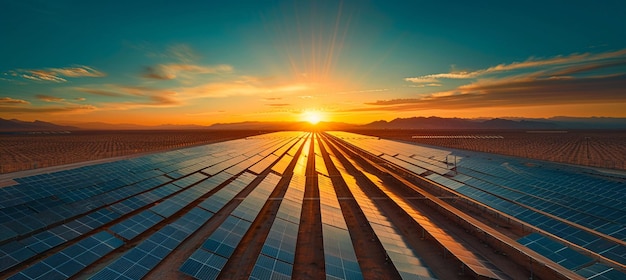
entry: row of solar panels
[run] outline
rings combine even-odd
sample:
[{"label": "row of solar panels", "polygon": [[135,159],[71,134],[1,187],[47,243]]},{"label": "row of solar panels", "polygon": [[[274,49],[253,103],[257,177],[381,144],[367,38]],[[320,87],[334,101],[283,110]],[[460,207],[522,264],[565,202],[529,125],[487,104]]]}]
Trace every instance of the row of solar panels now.
[{"label": "row of solar panels", "polygon": [[320,211],[322,226],[322,232],[324,240],[325,270],[327,279],[361,279],[363,278],[351,240],[350,236],[335,190],[334,186],[329,176],[328,170],[322,156],[319,137],[314,145],[315,157],[315,163],[316,169],[319,174],[318,179],[318,185],[320,200]]},{"label": "row of solar panels", "polygon": [[[508,277],[496,267],[483,257],[476,253],[469,250],[469,247],[460,240],[451,236],[433,223],[426,217],[410,206],[406,198],[397,195],[378,180],[370,179],[384,194],[386,199],[388,198],[406,213],[444,248],[452,254],[477,275],[491,279],[507,279]],[[388,232],[383,235],[387,241],[400,241],[403,238],[398,234],[396,229],[386,230],[380,226],[387,226],[392,225],[381,214],[371,199],[364,193],[354,186],[356,185],[356,179],[348,173],[337,157],[331,154],[331,159],[336,167],[340,170],[340,174],[349,187],[362,209],[371,209],[366,213],[374,231],[382,232]],[[389,254],[391,259],[397,258],[407,260],[412,260],[402,265],[398,270],[404,278],[415,278],[418,271],[417,276],[424,278],[433,277],[427,267],[423,265],[417,256],[406,256],[406,253],[411,251],[401,247],[390,250],[391,254]],[[360,171],[366,178],[376,178],[365,170],[361,169]],[[401,257],[396,254],[402,251],[405,255]],[[388,245],[392,249],[393,243]],[[388,233],[394,233],[390,237]],[[372,222],[378,220],[378,222]]]},{"label": "row of solar panels", "polygon": [[[555,164],[542,163],[543,167],[526,166],[524,160],[510,157],[487,155],[480,153],[447,149],[442,152],[433,153],[433,157],[447,153],[458,156],[457,174],[449,178],[436,173],[427,173],[427,178],[540,228],[617,262],[622,264],[626,263],[626,246],[609,238],[601,238],[602,233],[623,240],[626,233],[624,222],[625,217],[623,209],[615,209],[616,206],[605,205],[598,196],[585,197],[579,194],[591,193],[587,186],[592,185],[599,189],[610,189],[608,193],[619,192],[623,196],[626,192],[615,186],[624,186],[620,182],[602,177],[590,170],[585,170],[592,175]],[[345,139],[344,141],[368,151],[376,149],[372,142],[385,147],[386,153],[379,156],[408,170],[420,168],[398,157],[422,153],[422,157],[431,157],[429,153],[433,148],[424,149],[420,146],[385,140],[374,140],[366,137],[361,139],[355,135],[340,132],[331,134]],[[585,226],[586,230],[558,220],[549,215],[571,220],[570,222]],[[560,193],[556,194],[549,189],[558,183],[561,188]],[[577,179],[585,180],[589,185],[576,184]],[[543,192],[532,193],[535,189],[543,187]],[[583,206],[572,205],[563,201],[571,201]],[[426,174],[422,171],[416,174]],[[595,230],[601,234],[594,234]],[[584,203],[579,202],[584,199]]]},{"label": "row of solar panels", "polygon": [[580,275],[588,279],[600,280],[623,279],[625,274],[609,266],[596,262],[591,258],[576,251],[564,245],[557,241],[551,239],[538,233],[532,233],[519,239],[519,243],[549,258],[562,266],[574,271]]},{"label": "row of solar panels", "polygon": [[[305,187],[306,174],[305,173],[307,161],[306,153],[307,153],[312,140],[308,140],[302,147],[302,153],[297,161],[288,187],[282,200],[275,219],[265,240],[262,246],[261,252],[258,257],[251,272],[250,279],[291,279],[295,257],[297,239]],[[294,158],[286,156],[287,160]]]},{"label": "row of solar panels", "polygon": [[[100,227],[117,219],[124,215],[129,217],[111,226],[109,231],[126,240],[130,240],[161,221],[171,216],[231,177],[227,172],[231,167],[225,171],[206,180],[207,175],[198,171],[197,167],[202,168],[207,166],[206,159],[214,158],[205,154],[200,157],[192,157],[188,161],[182,160],[178,161],[179,166],[194,166],[194,173],[182,179],[174,181],[170,179],[170,183],[159,181],[148,184],[141,184],[147,180],[90,197],[79,202],[98,208],[77,219],[68,219],[48,230],[38,232],[34,229],[29,237],[22,235],[12,240],[5,240],[0,249],[4,253],[0,258],[0,269],[3,271],[57,246],[67,246],[71,241],[93,233]],[[237,149],[243,153],[254,151],[267,151],[271,152],[282,145],[296,143],[297,137],[293,136],[267,140],[248,141],[244,149]],[[14,276],[18,278],[27,275],[31,270],[41,268],[40,263],[46,263],[47,259],[38,262],[34,265]],[[233,149],[232,145],[239,146],[244,143],[226,143],[221,145],[220,150],[213,147],[209,150],[225,151]],[[132,161],[149,162],[158,168],[154,159],[159,155]],[[23,181],[44,182],[50,176],[38,176],[37,181],[27,178]],[[52,255],[66,255],[65,249]],[[246,160],[241,160],[250,166],[256,163]],[[96,165],[89,168],[97,171],[101,165]],[[128,164],[125,160],[118,163],[123,166]],[[77,217],[80,213],[67,213]],[[90,211],[90,207],[84,207],[85,212]],[[201,166],[196,166],[199,162],[206,162]],[[154,203],[158,203],[148,209],[144,209]],[[67,172],[62,172],[60,176],[65,177]],[[16,221],[2,221],[9,224]],[[112,164],[104,164],[105,169]],[[34,220],[40,217],[36,216],[29,219]],[[107,201],[118,201],[111,204]],[[208,148],[192,148],[203,150]],[[40,271],[38,275],[46,275]],[[188,186],[200,182],[192,187]],[[105,201],[103,197],[110,198]]]},{"label": "row of solar panels", "polygon": [[384,212],[371,197],[366,194],[359,186],[355,176],[359,176],[359,174],[352,174],[347,171],[341,162],[337,160],[334,154],[330,154],[331,158],[335,167],[339,170],[340,175],[348,187],[351,193],[364,215],[373,231],[373,233],[379,241],[384,249],[390,261],[403,279],[435,279],[434,275],[412,247],[402,235],[400,230],[392,223]]}]

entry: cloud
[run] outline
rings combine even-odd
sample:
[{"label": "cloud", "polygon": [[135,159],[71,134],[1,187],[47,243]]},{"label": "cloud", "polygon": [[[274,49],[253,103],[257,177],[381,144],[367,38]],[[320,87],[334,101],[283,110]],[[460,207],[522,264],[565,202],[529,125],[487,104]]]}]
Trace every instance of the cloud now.
[{"label": "cloud", "polygon": [[209,83],[193,87],[189,87],[181,88],[177,90],[182,97],[191,98],[215,98],[235,96],[268,95],[279,93],[283,94],[299,92],[310,90],[312,88],[305,84],[296,83],[294,84],[266,85],[239,80],[239,81],[224,82],[218,83]]},{"label": "cloud", "polygon": [[95,95],[111,97],[121,97],[125,95],[117,92],[97,89],[87,88],[75,88],[75,90]]},{"label": "cloud", "polygon": [[65,99],[58,97],[51,96],[47,95],[43,95],[39,94],[41,95],[36,95],[36,98],[43,101],[48,102],[63,102]]},{"label": "cloud", "polygon": [[233,71],[233,67],[229,65],[223,64],[212,66],[202,66],[190,64],[158,64],[160,65],[146,67],[142,76],[146,78],[161,80],[171,80],[177,78],[177,76],[188,74],[208,74],[229,73]]},{"label": "cloud", "polygon": [[270,97],[268,98],[263,98],[264,101],[271,101],[282,100],[282,98],[280,97]]},{"label": "cloud", "polygon": [[19,99],[14,99],[10,97],[0,97],[0,105],[22,105],[31,104],[28,101]]},{"label": "cloud", "polygon": [[385,88],[381,89],[374,89],[358,90],[352,91],[340,92],[337,94],[344,94],[361,93],[380,92],[386,92],[390,90],[391,89]]},{"label": "cloud", "polygon": [[87,66],[78,65],[78,66],[59,68],[33,69],[22,69],[12,70],[3,74],[15,77],[19,77],[30,80],[36,81],[63,82],[67,82],[67,79],[62,77],[69,77],[73,78],[82,77],[101,77],[106,76],[104,73]]},{"label": "cloud", "polygon": [[29,74],[21,74],[20,76],[27,79],[38,81],[43,81],[62,82],[66,82],[67,80],[63,78],[57,76],[55,72],[43,70],[22,70]]},{"label": "cloud", "polygon": [[34,107],[31,106],[27,107],[19,107],[3,106],[0,102],[0,111],[10,113],[83,113],[93,111],[98,109],[94,106],[90,105],[72,106],[56,106]]},{"label": "cloud", "polygon": [[103,103],[100,109],[103,110],[125,110],[137,108],[152,107],[169,107],[181,105],[182,103],[177,92],[173,90],[154,88],[139,86],[130,86],[109,84],[102,86],[105,89],[84,88],[86,87],[74,88],[76,90],[90,94],[115,98],[115,100]]},{"label": "cloud", "polygon": [[189,63],[193,61],[197,61],[200,57],[189,45],[185,44],[174,44],[176,45],[169,46],[167,49],[167,55],[185,63]]},{"label": "cloud", "polygon": [[551,73],[551,75],[556,76],[563,76],[582,73],[587,72],[603,69],[617,67],[622,66],[626,66],[626,58],[615,61],[601,61],[594,63],[590,63],[579,65],[569,66]]},{"label": "cloud", "polygon": [[427,109],[458,109],[496,107],[514,107],[567,104],[585,104],[615,102],[626,102],[626,97],[623,90],[626,86],[626,74],[617,74],[613,75],[561,78],[546,78],[538,79],[521,76],[515,79],[496,80],[498,79],[480,81],[459,87],[453,91],[431,94],[420,98],[404,99],[381,100],[365,104],[380,106],[377,110],[394,111],[401,111]]},{"label": "cloud", "polygon": [[480,70],[434,74],[404,79],[418,84],[409,87],[441,86],[441,83],[426,83],[431,80],[450,79],[473,79],[467,83],[446,91],[435,92],[415,98],[392,99],[366,103],[371,106],[377,107],[376,110],[395,110],[460,109],[477,108],[569,104],[593,104],[615,102],[626,102],[624,91],[626,87],[626,49],[616,51],[593,54],[589,53],[555,57],[544,59],[530,59],[526,61],[501,64]]},{"label": "cloud", "polygon": [[76,67],[56,68],[51,68],[50,71],[54,72],[60,75],[68,77],[102,77],[106,76],[104,73],[87,66],[74,66]]},{"label": "cloud", "polygon": [[289,106],[292,104],[284,103],[276,103],[272,104],[266,104],[267,106],[276,107],[284,107]]},{"label": "cloud", "polygon": [[[607,60],[622,60],[626,59],[626,49],[616,51],[594,54],[589,53],[579,54],[572,54],[568,56],[558,56],[542,59],[531,58],[522,62],[515,62],[507,64],[501,64],[484,69],[473,71],[455,71],[447,73],[431,74],[421,76],[404,78],[405,81],[416,83],[438,83],[442,79],[471,79],[490,74],[494,74],[508,71],[553,66],[568,66],[580,64],[601,64]],[[616,65],[623,65],[621,62]]]},{"label": "cloud", "polygon": [[420,88],[429,87],[439,87],[443,85],[439,83],[429,83],[427,84],[411,85],[408,86],[411,87]]},{"label": "cloud", "polygon": [[82,97],[76,97],[78,98],[74,98],[74,100],[79,101],[84,101],[87,99]]}]

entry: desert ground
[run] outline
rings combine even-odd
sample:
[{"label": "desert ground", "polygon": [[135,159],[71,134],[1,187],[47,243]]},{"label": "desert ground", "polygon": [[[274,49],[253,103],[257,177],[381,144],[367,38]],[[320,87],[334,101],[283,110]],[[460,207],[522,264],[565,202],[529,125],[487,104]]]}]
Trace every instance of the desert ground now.
[{"label": "desert ground", "polygon": [[[186,130],[182,131],[78,131],[69,133],[7,134],[0,134],[0,174],[87,161],[161,151],[206,144],[260,134],[269,131],[223,131]],[[626,170],[626,131],[576,131],[460,131],[438,130],[359,130],[353,132],[386,138],[437,146],[501,154],[572,164],[614,169]]]},{"label": "desert ground", "polygon": [[515,156],[564,163],[614,169],[626,170],[626,131],[594,130],[529,131],[508,131],[504,130],[470,131],[425,130],[361,130],[353,132],[385,138],[437,146]]},{"label": "desert ground", "polygon": [[270,132],[268,131],[249,131],[245,130],[228,131],[186,130],[179,131],[173,130],[163,130],[159,131],[75,131],[67,133],[8,133],[0,134],[0,174],[53,166],[145,153],[161,151],[225,141]]}]

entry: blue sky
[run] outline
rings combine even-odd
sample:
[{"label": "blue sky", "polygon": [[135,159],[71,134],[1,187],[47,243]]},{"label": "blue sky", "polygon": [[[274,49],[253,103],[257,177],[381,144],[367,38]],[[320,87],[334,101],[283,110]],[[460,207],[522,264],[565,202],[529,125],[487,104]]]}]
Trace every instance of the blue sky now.
[{"label": "blue sky", "polygon": [[92,122],[158,124],[206,124],[255,120],[300,120],[309,114],[318,114],[323,120],[359,123],[410,116],[477,117],[626,116],[626,3],[622,1],[424,1],[102,1],[4,1],[0,16],[1,31],[0,59],[0,117],[61,122]]}]

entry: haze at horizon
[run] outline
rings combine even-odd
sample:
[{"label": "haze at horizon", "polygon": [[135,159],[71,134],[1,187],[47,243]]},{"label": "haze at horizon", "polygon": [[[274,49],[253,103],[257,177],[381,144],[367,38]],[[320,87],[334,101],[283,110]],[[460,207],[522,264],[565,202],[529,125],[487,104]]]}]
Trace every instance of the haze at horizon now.
[{"label": "haze at horizon", "polygon": [[581,1],[535,1],[520,3],[485,2],[477,3],[456,2],[441,3],[414,1],[280,1],[194,2],[144,1],[95,3],[66,1],[13,1],[5,4],[0,14],[1,36],[6,39],[0,50],[0,118],[60,122],[96,122],[145,124],[208,124],[247,121],[330,121],[361,123],[400,117],[427,116],[472,118],[483,117],[515,117],[589,116],[626,117],[626,37],[623,26],[626,4],[619,1],[592,3]]}]

